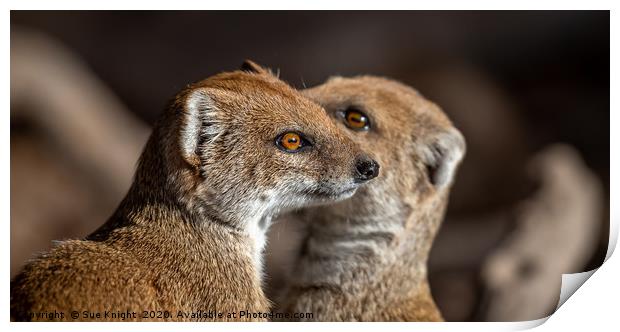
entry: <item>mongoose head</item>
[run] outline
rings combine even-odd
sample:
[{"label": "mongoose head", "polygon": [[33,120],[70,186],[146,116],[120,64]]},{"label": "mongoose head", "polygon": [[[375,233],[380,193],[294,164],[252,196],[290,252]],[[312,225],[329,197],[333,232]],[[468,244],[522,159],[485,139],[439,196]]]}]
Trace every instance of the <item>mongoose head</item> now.
[{"label": "mongoose head", "polygon": [[290,312],[314,312],[320,320],[402,321],[441,320],[441,316],[433,302],[427,282],[426,264],[431,245],[444,213],[449,190],[457,167],[465,152],[465,141],[439,107],[424,98],[415,90],[395,81],[377,77],[362,76],[351,78],[334,77],[323,84],[303,91],[305,95],[324,107],[336,125],[364,149],[372,153],[381,166],[381,177],[359,189],[352,198],[321,208],[305,209],[301,217],[307,227],[304,240],[295,261],[288,288],[279,305]]},{"label": "mongoose head", "polygon": [[[426,99],[415,90],[401,83],[380,77],[361,76],[352,78],[336,77],[319,86],[305,90],[304,94],[325,108],[337,126],[366,151],[372,152],[381,166],[381,177],[372,183],[360,189],[353,198],[321,210],[340,216],[350,224],[354,220],[382,220],[385,224],[375,226],[417,228],[415,223],[430,219],[436,223],[443,215],[448,193],[458,166],[465,153],[465,140],[438,106]],[[333,221],[339,218],[326,218],[331,225],[320,225],[328,227],[340,227]],[[408,216],[413,212],[420,214],[415,219]],[[401,225],[406,219],[410,225]]]},{"label": "mongoose head", "polygon": [[378,175],[378,164],[332,122],[324,110],[263,68],[251,62],[246,62],[241,70],[219,74],[190,85],[176,96],[171,106],[156,128],[139,165],[137,180],[147,185],[159,180],[168,193],[191,211],[242,229],[257,220],[261,221],[279,212],[351,197],[361,184]]}]

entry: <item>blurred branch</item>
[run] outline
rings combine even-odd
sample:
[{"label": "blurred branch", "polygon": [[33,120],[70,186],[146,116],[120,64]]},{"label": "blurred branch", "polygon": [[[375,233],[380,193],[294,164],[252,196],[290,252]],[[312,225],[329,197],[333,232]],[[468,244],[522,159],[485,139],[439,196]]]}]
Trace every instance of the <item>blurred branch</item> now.
[{"label": "blurred branch", "polygon": [[[80,60],[59,44],[45,35],[26,30],[13,28],[11,34],[11,118],[25,118],[36,123],[60,146],[59,150],[68,153],[71,158],[95,176],[108,188],[120,196],[126,191],[130,183],[134,165],[148,136],[149,130],[147,126],[129,112],[117,98]],[[22,113],[16,114],[16,109]]]},{"label": "blurred branch", "polygon": [[565,145],[553,145],[540,152],[530,164],[530,172],[541,181],[541,187],[535,195],[519,205],[516,228],[502,244],[487,258],[482,270],[482,275],[486,290],[484,298],[483,320],[494,321],[508,321],[537,319],[552,313],[558,303],[562,274],[578,272],[585,266],[596,247],[601,216],[603,194],[601,184],[596,176],[588,169],[575,149]]}]

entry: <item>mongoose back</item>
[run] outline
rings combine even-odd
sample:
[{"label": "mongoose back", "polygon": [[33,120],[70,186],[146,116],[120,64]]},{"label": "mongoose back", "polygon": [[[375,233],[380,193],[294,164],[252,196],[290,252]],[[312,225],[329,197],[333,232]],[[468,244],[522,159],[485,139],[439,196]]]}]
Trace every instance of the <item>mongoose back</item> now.
[{"label": "mongoose back", "polygon": [[[266,70],[248,61],[240,71],[222,73],[190,85],[176,96],[155,126],[140,158],[131,188],[112,217],[99,229],[85,239],[58,242],[52,250],[32,260],[11,282],[11,315],[13,320],[50,320],[48,313],[64,313],[63,317],[52,317],[56,320],[267,320],[254,314],[269,312],[270,305],[261,288],[261,258],[266,230],[273,216],[279,212],[351,197],[360,185],[378,175],[378,165],[332,123],[323,109],[310,101]],[[70,316],[71,310],[78,313],[77,319]]]},{"label": "mongoose back", "polygon": [[313,312],[313,320],[330,321],[440,321],[442,318],[431,296],[427,278],[427,259],[432,242],[443,217],[454,173],[465,152],[465,141],[439,107],[422,97],[417,91],[398,82],[378,77],[363,76],[352,78],[332,78],[322,85],[306,90],[304,94],[326,108],[335,122],[367,151],[372,152],[381,166],[381,176],[358,191],[353,198],[319,209],[309,209],[305,212],[308,234],[290,279],[290,286],[283,299],[282,308],[291,312]]}]

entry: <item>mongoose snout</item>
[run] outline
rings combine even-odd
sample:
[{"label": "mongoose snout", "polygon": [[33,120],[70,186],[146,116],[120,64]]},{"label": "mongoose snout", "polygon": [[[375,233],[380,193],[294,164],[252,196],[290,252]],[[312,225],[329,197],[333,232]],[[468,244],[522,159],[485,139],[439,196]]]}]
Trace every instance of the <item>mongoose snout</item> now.
[{"label": "mongoose snout", "polygon": [[356,174],[355,178],[356,182],[365,182],[374,178],[379,175],[379,171],[380,165],[373,159],[364,155],[363,157],[357,159],[356,164]]}]

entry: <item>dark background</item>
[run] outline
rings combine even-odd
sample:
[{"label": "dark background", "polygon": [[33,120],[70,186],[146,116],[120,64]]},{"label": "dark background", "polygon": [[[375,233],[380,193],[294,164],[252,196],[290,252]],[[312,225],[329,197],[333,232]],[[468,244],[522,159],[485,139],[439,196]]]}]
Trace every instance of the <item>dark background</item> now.
[{"label": "dark background", "polygon": [[[27,28],[43,32],[59,41],[85,61],[89,68],[143,121],[152,124],[169,99],[186,84],[219,72],[236,69],[246,57],[278,71],[281,78],[298,88],[320,84],[332,75],[374,74],[398,79],[414,87],[445,110],[468,139],[468,154],[455,188],[447,221],[442,230],[449,229],[460,217],[501,210],[531,193],[533,186],[523,179],[524,165],[531,155],[550,143],[563,142],[575,147],[604,184],[606,201],[603,220],[592,221],[604,227],[599,245],[586,269],[600,265],[606,249],[609,185],[609,11],[483,12],[424,11],[420,12],[243,12],[63,12],[11,11],[11,30]],[[431,283],[446,317],[457,320],[474,319],[479,298],[477,273],[483,254],[448,271],[434,269],[431,257]],[[465,283],[465,292],[458,287],[443,295],[442,272]],[[27,128],[20,122],[12,121],[11,141]],[[456,309],[449,303],[469,301]]]}]

